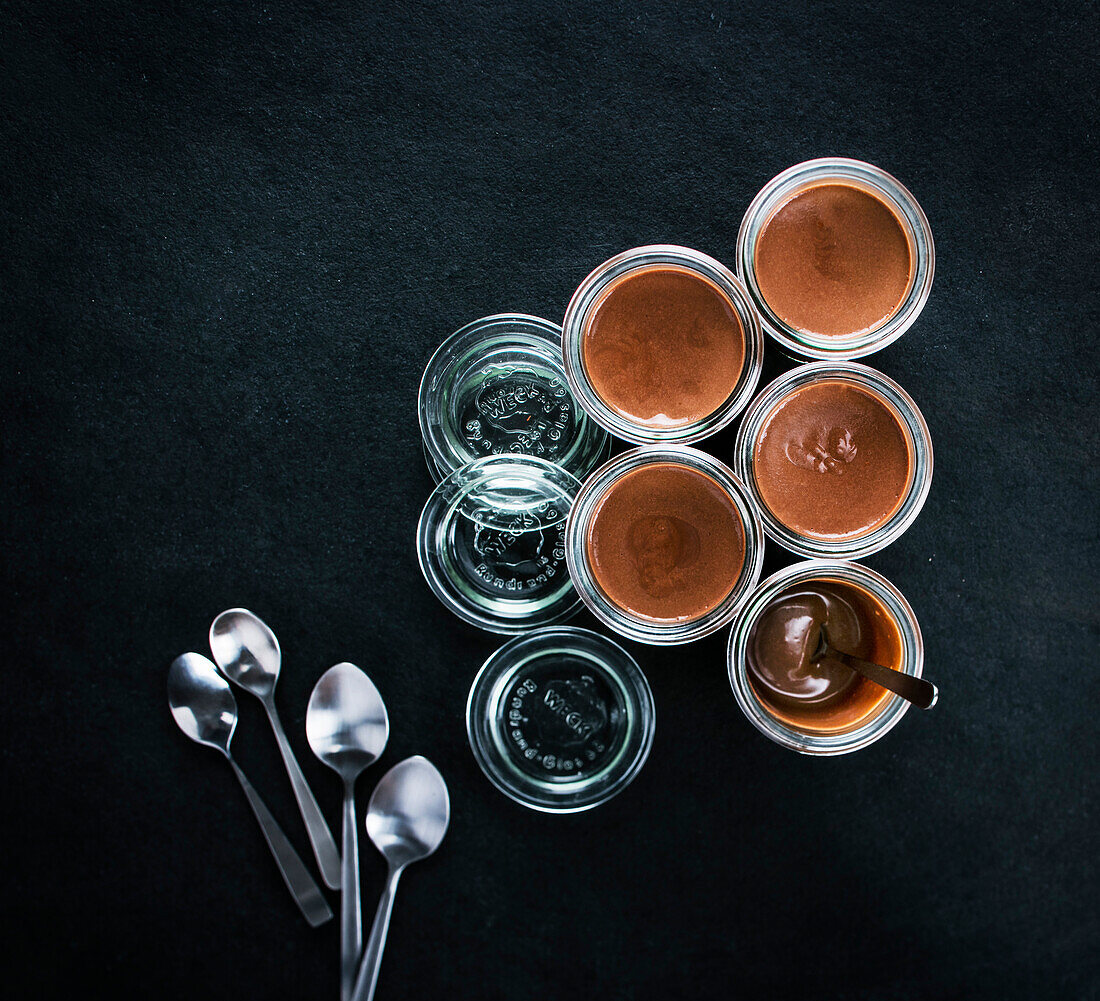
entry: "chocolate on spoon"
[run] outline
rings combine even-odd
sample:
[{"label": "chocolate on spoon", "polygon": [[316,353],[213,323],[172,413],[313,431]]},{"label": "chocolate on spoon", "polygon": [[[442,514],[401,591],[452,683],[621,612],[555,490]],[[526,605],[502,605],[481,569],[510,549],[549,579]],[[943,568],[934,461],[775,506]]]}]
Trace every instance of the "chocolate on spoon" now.
[{"label": "chocolate on spoon", "polygon": [[828,655],[862,676],[901,697],[919,708],[928,709],[935,705],[938,698],[938,688],[927,680],[868,661],[840,650],[829,644],[825,626],[819,628],[818,644],[810,658],[811,662],[819,661]]}]

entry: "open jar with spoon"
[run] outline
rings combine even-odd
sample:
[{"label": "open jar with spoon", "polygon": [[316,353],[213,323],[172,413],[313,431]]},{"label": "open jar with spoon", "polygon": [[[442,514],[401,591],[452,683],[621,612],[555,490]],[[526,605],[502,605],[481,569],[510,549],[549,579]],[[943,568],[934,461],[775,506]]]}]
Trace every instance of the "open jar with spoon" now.
[{"label": "open jar with spoon", "polygon": [[[886,578],[864,566],[846,561],[811,560],[791,565],[768,578],[753,592],[731,632],[728,650],[728,671],[735,698],[750,722],[773,741],[804,754],[836,755],[868,747],[895,726],[908,709],[911,702],[854,669],[844,656],[831,655],[830,647],[887,672],[898,672],[912,682],[922,676],[924,651],[919,624],[907,600]],[[929,708],[935,701],[935,688],[924,701]]]}]

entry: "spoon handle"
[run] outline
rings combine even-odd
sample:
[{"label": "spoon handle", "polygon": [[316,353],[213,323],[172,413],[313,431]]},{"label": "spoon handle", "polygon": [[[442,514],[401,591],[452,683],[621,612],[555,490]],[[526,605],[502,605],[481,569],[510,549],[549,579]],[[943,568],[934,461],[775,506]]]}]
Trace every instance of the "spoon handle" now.
[{"label": "spoon handle", "polygon": [[367,941],[351,1001],[373,1001],[383,951],[385,946],[396,888],[402,871],[402,867],[391,867],[388,875],[387,882],[378,906],[370,934]]},{"label": "spoon handle", "polygon": [[858,673],[922,709],[932,708],[938,698],[938,690],[934,684],[926,680],[870,662],[831,647],[830,653]]},{"label": "spoon handle", "polygon": [[229,761],[243,789],[286,884],[306,919],[312,927],[316,927],[333,917],[330,907],[302,861],[262,800],[233,758],[229,756]]},{"label": "spoon handle", "polygon": [[354,985],[357,965],[362,946],[362,930],[357,835],[354,795],[354,780],[346,783],[343,810],[341,911],[341,1001],[349,1001]]},{"label": "spoon handle", "polygon": [[341,861],[333,838],[287,739],[271,698],[264,698],[263,703],[275,734],[277,743],[293,788],[324,883],[331,889],[339,889],[341,876]]}]

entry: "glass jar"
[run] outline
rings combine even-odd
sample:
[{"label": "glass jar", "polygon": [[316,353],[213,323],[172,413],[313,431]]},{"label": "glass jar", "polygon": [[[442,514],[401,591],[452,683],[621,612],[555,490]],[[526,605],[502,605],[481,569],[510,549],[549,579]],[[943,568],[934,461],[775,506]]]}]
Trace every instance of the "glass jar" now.
[{"label": "glass jar", "polygon": [[[635,448],[612,458],[589,477],[575,499],[566,527],[565,551],[570,574],[581,600],[600,621],[622,636],[647,644],[663,645],[688,643],[718,630],[732,620],[759,578],[763,561],[764,539],[761,523],[747,488],[728,467],[707,453],[687,446],[652,445]],[[744,537],[743,562],[728,594],[701,615],[681,620],[668,620],[635,613],[616,600],[601,585],[594,570],[588,545],[595,515],[614,486],[628,476],[646,468],[666,465],[685,468],[706,478],[715,490],[719,490],[739,521]],[[691,561],[662,543],[659,537],[645,556],[660,565],[673,566],[690,581],[692,573]],[[708,539],[699,539],[698,545],[705,548]]]},{"label": "glass jar", "polygon": [[[737,238],[737,272],[761,318],[763,329],[787,352],[797,358],[841,360],[861,357],[879,350],[896,340],[914,323],[929,297],[935,268],[935,249],[928,219],[912,194],[894,177],[869,163],[842,157],[815,159],[792,166],[769,181],[753,200],[744,216]],[[904,232],[911,260],[910,281],[903,299],[885,321],[871,328],[845,336],[808,332],[782,319],[763,296],[757,271],[757,250],[762,232],[778,211],[795,196],[826,183],[852,187],[873,195],[892,212]]]},{"label": "glass jar", "polygon": [[[929,429],[916,403],[898,384],[879,371],[859,363],[814,362],[791,369],[764,388],[748,408],[737,434],[734,467],[748,489],[761,516],[765,533],[784,548],[805,557],[856,559],[878,551],[897,539],[916,519],[930,491],[933,468],[933,452]],[[785,524],[769,506],[762,491],[756,463],[757,447],[769,421],[786,400],[803,388],[830,383],[856,387],[880,403],[896,420],[904,439],[909,458],[909,476],[904,492],[893,512],[878,525],[859,535],[833,538],[815,536]],[[857,434],[850,442],[858,450],[860,442]],[[823,434],[834,429],[822,428]]]},{"label": "glass jar", "polygon": [[755,627],[763,611],[778,596],[793,586],[813,581],[847,584],[867,593],[885,610],[900,635],[900,671],[919,678],[923,671],[924,651],[920,628],[912,608],[897,588],[878,573],[858,564],[843,561],[809,560],[784,568],[761,583],[751,595],[732,628],[727,653],[728,671],[735,698],[745,715],[754,726],[776,743],[804,754],[837,755],[859,750],[877,741],[896,725],[909,708],[907,701],[892,693],[876,704],[871,712],[843,730],[824,733],[805,730],[779,719],[774,711],[758,697],[749,676],[747,650]]},{"label": "glass jar", "polygon": [[[562,350],[566,376],[574,396],[585,411],[601,426],[616,436],[634,443],[690,443],[713,434],[730,423],[749,401],[758,381],[762,363],[763,345],[759,318],[742,284],[724,265],[707,255],[684,247],[657,245],[629,250],[614,257],[598,267],[582,282],[569,303],[563,325]],[[607,402],[593,383],[584,359],[584,341],[592,318],[607,294],[619,283],[642,272],[663,269],[697,276],[718,292],[736,316],[743,336],[744,350],[740,373],[722,402],[710,412],[688,421],[669,426],[655,426],[633,420]]]}]

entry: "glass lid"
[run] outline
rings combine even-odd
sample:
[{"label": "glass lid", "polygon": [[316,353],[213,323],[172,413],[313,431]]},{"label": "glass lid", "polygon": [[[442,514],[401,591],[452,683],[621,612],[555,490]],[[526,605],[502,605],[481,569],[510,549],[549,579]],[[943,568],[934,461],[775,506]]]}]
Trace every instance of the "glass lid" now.
[{"label": "glass lid", "polygon": [[428,361],[419,390],[419,416],[428,467],[437,482],[469,461],[494,454],[531,454],[558,464],[582,479],[608,454],[609,436],[579,407],[568,389],[562,360],[561,327],[545,319],[521,314],[500,314],[473,321],[450,336]]},{"label": "glass lid", "polygon": [[501,791],[523,805],[545,812],[566,813],[590,809],[610,799],[632,781],[647,759],[653,740],[655,712],[651,689],[636,662],[621,646],[593,631],[569,627],[549,627],[509,641],[487,660],[472,685],[467,705],[467,731],[473,753],[486,776]]},{"label": "glass lid", "polygon": [[565,619],[576,611],[580,603],[567,572],[564,546],[565,520],[581,483],[571,473],[545,460],[533,456],[508,454],[476,459],[448,475],[436,488],[422,511],[417,534],[418,557],[424,576],[432,590],[451,611],[470,624],[498,633],[517,633]]}]

